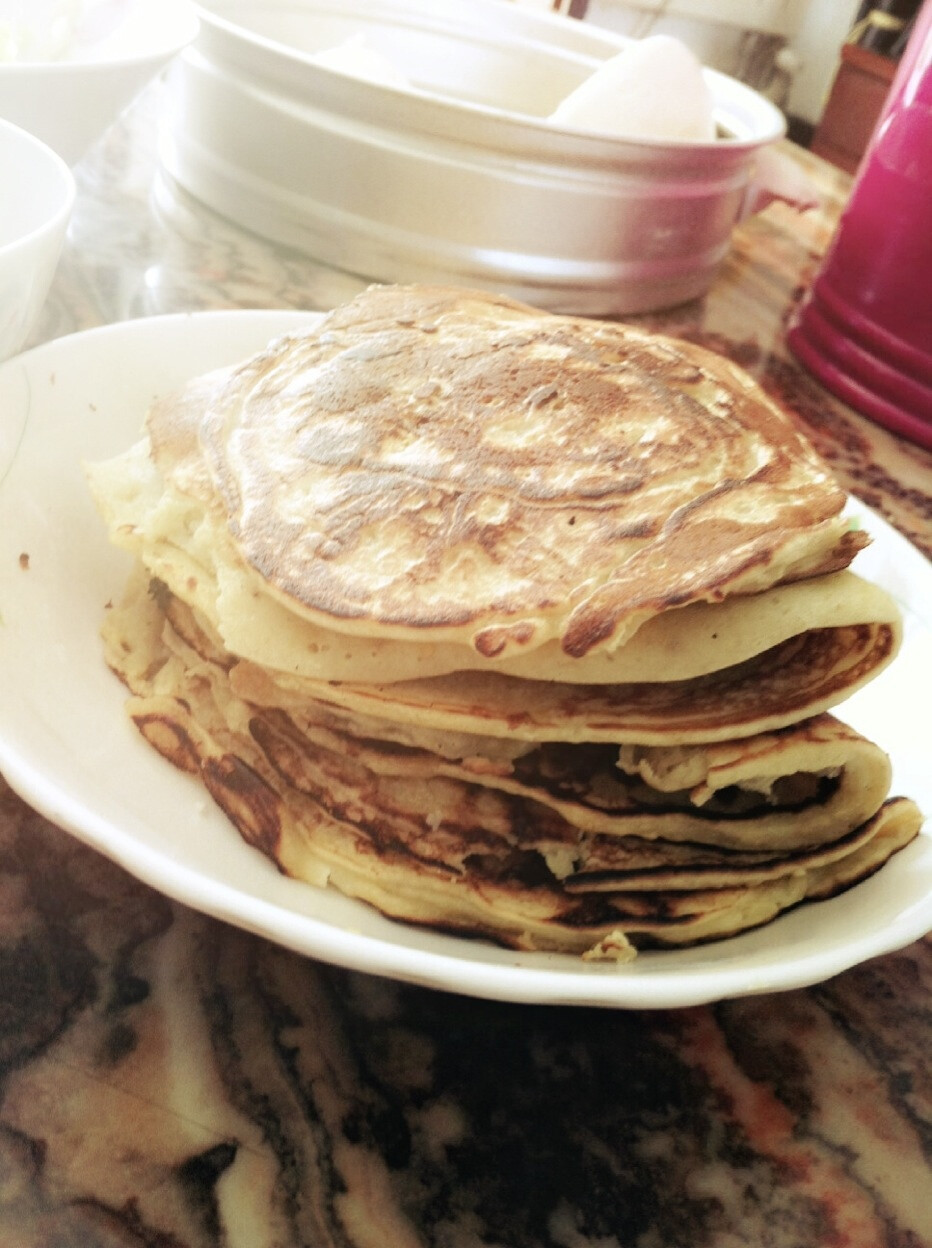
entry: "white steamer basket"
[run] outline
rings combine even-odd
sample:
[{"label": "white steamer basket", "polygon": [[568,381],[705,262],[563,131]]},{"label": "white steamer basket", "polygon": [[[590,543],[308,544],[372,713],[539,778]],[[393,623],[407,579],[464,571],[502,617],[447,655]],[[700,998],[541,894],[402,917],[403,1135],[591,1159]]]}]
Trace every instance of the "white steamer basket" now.
[{"label": "white steamer basket", "polygon": [[[347,272],[375,281],[440,281],[502,291],[545,308],[597,315],[655,310],[698,296],[708,288],[727,252],[734,223],[775,193],[761,184],[764,151],[785,133],[783,115],[759,94],[723,74],[707,71],[722,139],[709,143],[620,140],[553,127],[546,119],[557,103],[627,41],[574,20],[530,11],[499,0],[211,0],[199,7],[200,33],[173,67],[169,111],[161,148],[165,168],[189,193],[241,225]],[[311,57],[359,34],[414,84],[409,88],[384,85],[316,64]]]}]

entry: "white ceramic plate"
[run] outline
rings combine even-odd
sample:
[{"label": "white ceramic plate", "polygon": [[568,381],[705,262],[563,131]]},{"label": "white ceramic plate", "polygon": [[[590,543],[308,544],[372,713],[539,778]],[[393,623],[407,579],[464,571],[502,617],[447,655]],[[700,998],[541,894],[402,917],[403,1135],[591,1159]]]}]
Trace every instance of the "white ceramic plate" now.
[{"label": "white ceramic plate", "polygon": [[[231,312],[162,317],[121,324],[58,340],[6,363],[0,371],[0,767],[14,788],[48,817],[170,897],[322,960],[441,989],[514,1001],[641,1007],[676,1006],[814,983],[867,958],[901,947],[932,929],[932,839],[928,831],[869,880],[837,899],[800,908],[759,931],[692,950],[643,954],[631,965],[583,964],[572,957],[507,952],[479,942],[425,933],[388,921],[357,902],[283,878],[262,856],[245,845],[192,779],[177,773],[142,741],[123,713],[124,690],[102,662],[98,633],[105,603],[121,590],[128,561],[110,546],[85,486],[80,461],[112,455],[135,441],[151,399],[191,376],[243,357],[311,314],[267,312]],[[858,561],[859,570],[888,586],[904,605],[908,632],[903,653],[889,670],[845,705],[844,717],[886,747],[895,759],[895,786],[932,810],[926,699],[932,687],[932,570],[924,557],[878,518],[864,512],[876,542]]]}]

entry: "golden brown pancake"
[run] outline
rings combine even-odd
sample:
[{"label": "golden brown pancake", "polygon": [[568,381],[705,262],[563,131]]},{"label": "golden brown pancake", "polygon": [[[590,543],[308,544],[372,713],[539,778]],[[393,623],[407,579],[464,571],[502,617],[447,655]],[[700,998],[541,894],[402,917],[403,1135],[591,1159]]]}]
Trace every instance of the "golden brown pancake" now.
[{"label": "golden brown pancake", "polygon": [[508,299],[449,288],[373,288],[308,332],[291,335],[240,367],[155,410],[149,423],[157,460],[196,411],[198,437],[233,540],[244,561],[289,608],[329,628],[376,637],[464,642],[486,657],[530,650],[553,638],[572,657],[617,646],[644,620],[658,612],[843,567],[863,542],[841,515],[845,496],[791,422],[739,369],[712,353],[624,326],[541,313]]}]

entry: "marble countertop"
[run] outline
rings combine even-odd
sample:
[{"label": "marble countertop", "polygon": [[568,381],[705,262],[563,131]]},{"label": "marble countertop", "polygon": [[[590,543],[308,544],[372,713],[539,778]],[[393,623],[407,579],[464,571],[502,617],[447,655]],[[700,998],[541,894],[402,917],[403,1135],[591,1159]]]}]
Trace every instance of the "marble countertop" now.
[{"label": "marble countertop", "polygon": [[[84,847],[27,807],[0,783],[0,1244],[18,1248],[828,1248],[922,1248],[932,1242],[932,943],[924,940],[808,989],[671,1011],[620,1011],[508,1005],[425,990],[319,964],[169,901]],[[78,167],[79,195],[65,253],[35,342],[134,316],[221,307],[328,307],[364,284],[242,233],[170,186],[157,167],[158,90],[144,95]],[[784,323],[832,233],[849,180],[804,153],[795,153],[824,193],[822,208],[802,216],[776,205],[741,227],[722,277],[705,298],[645,322],[713,345],[739,360],[788,403],[843,483],[932,555],[932,455],[870,424],[829,397],[788,358],[781,343]]]}]

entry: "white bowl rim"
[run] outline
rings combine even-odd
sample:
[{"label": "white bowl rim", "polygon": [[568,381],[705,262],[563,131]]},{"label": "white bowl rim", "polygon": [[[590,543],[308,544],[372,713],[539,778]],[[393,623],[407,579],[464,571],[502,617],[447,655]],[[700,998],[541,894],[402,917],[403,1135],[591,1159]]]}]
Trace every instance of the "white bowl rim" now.
[{"label": "white bowl rim", "polygon": [[[84,59],[34,60],[25,59],[0,63],[0,75],[8,78],[41,76],[51,78],[121,69],[159,63],[180,51],[195,38],[199,26],[198,9],[193,0],[174,0],[169,9],[174,21],[166,25],[164,35],[131,54],[116,56],[89,57]],[[154,10],[159,7],[160,0],[142,0],[143,3],[151,3]]]},{"label": "white bowl rim", "polygon": [[70,168],[63,158],[45,142],[29,131],[4,118],[0,118],[0,136],[9,136],[16,143],[38,155],[55,173],[61,184],[62,195],[54,210],[30,230],[5,243],[0,242],[0,259],[37,237],[60,228],[69,218],[73,209],[77,190],[75,178]]}]

